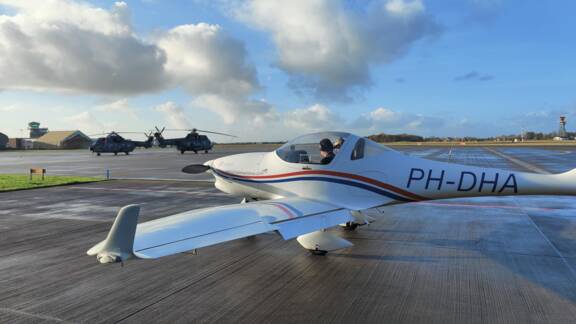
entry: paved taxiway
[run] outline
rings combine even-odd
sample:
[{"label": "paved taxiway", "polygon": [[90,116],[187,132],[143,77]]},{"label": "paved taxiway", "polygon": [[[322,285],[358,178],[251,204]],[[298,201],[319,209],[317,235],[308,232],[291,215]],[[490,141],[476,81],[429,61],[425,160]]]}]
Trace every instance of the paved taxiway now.
[{"label": "paved taxiway", "polygon": [[122,179],[211,179],[210,175],[199,175],[195,176],[183,175],[180,171],[182,167],[191,164],[203,163],[209,160],[232,154],[247,152],[271,151],[279,146],[274,144],[266,145],[217,145],[209,154],[188,152],[181,154],[174,149],[170,148],[137,149],[129,155],[120,154],[116,156],[103,153],[100,157],[87,150],[35,151],[12,151],[0,152],[0,173],[27,173],[30,168],[39,167],[46,168],[49,175],[62,175],[96,176],[105,177],[108,171],[111,178]]},{"label": "paved taxiway", "polygon": [[[238,202],[236,198],[217,192],[209,182],[116,180],[106,182],[14,192],[0,193],[0,322],[120,322],[124,323],[195,322],[389,322],[422,323],[575,322],[576,315],[576,197],[516,197],[465,199],[428,202],[386,207],[376,223],[353,232],[341,232],[342,236],[354,243],[354,247],[323,257],[310,256],[294,241],[285,241],[273,234],[235,241],[199,250],[199,255],[178,255],[146,262],[129,262],[123,268],[118,265],[103,266],[84,254],[86,250],[105,236],[119,206],[141,202],[143,221],[190,209]],[[523,170],[537,168],[552,172],[566,171],[576,166],[576,149],[505,148],[494,152],[481,148],[443,148],[407,147],[400,149],[412,155],[467,164]],[[126,158],[138,157],[125,164],[133,170],[123,171],[121,161],[116,172],[137,172],[131,176],[147,178],[149,173],[137,170],[168,165],[177,169],[206,157],[148,152],[153,158],[148,160],[136,153]],[[70,170],[83,167],[83,162],[74,162],[72,153],[58,154],[50,151],[51,158]],[[187,179],[189,175],[165,171],[168,178]],[[0,154],[0,174],[8,164]]]}]

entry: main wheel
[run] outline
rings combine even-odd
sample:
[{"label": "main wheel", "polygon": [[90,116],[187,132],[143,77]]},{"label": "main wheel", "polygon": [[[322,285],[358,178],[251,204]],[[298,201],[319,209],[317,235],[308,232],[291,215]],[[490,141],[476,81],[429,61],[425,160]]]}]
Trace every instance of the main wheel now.
[{"label": "main wheel", "polygon": [[101,153],[99,152],[97,152],[97,156],[101,156]]},{"label": "main wheel", "polygon": [[114,155],[118,155],[118,152],[114,152]]},{"label": "main wheel", "polygon": [[314,249],[316,250],[308,250],[311,254],[319,256],[325,256],[328,252],[329,251]]},{"label": "main wheel", "polygon": [[205,150],[205,154],[208,154],[209,151],[207,150]]},{"label": "main wheel", "polygon": [[185,150],[180,150],[181,154],[184,154],[185,152]]},{"label": "main wheel", "polygon": [[126,155],[129,155],[129,152],[125,152]]},{"label": "main wheel", "polygon": [[193,150],[194,153],[197,154],[198,154],[198,151],[197,150]]}]

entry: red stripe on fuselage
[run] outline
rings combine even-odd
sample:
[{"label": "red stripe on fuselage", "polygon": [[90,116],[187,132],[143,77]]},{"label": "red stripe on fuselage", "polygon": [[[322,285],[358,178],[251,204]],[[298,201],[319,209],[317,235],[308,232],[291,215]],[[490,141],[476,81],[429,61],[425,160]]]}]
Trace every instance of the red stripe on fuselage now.
[{"label": "red stripe on fuselage", "polygon": [[263,204],[273,206],[278,208],[283,211],[287,215],[289,219],[295,218],[295,216],[289,209],[282,205],[271,202],[261,202],[261,204]]},{"label": "red stripe on fuselage", "polygon": [[382,188],[387,189],[407,197],[417,200],[428,200],[427,198],[423,197],[380,181],[370,178],[348,173],[333,171],[323,170],[319,170],[301,171],[279,174],[270,175],[252,176],[244,176],[225,172],[219,169],[216,170],[227,175],[243,179],[251,179],[258,180],[273,179],[293,176],[304,175],[311,175],[316,174],[327,175],[346,178],[362,181]]}]

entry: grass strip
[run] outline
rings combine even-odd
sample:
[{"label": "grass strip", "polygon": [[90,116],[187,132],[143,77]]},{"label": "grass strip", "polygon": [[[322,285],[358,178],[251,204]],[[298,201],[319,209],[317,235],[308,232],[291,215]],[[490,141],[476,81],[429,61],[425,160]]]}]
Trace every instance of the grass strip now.
[{"label": "grass strip", "polygon": [[103,178],[91,177],[69,176],[45,176],[44,180],[38,175],[34,175],[30,181],[30,175],[14,174],[0,174],[0,192],[48,187],[72,184],[95,182],[104,180]]}]

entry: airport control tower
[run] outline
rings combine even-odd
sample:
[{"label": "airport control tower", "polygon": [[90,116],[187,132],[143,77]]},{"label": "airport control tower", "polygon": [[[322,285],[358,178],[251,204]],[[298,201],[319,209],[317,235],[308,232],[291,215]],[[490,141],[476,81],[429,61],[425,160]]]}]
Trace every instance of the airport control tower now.
[{"label": "airport control tower", "polygon": [[560,116],[560,123],[558,133],[558,137],[563,138],[561,139],[566,139],[568,138],[565,126],[566,124],[566,117],[564,116]]},{"label": "airport control tower", "polygon": [[48,132],[48,128],[40,128],[40,123],[38,122],[31,122],[27,125],[29,126],[28,129],[30,132],[30,138],[34,139],[42,136]]}]

